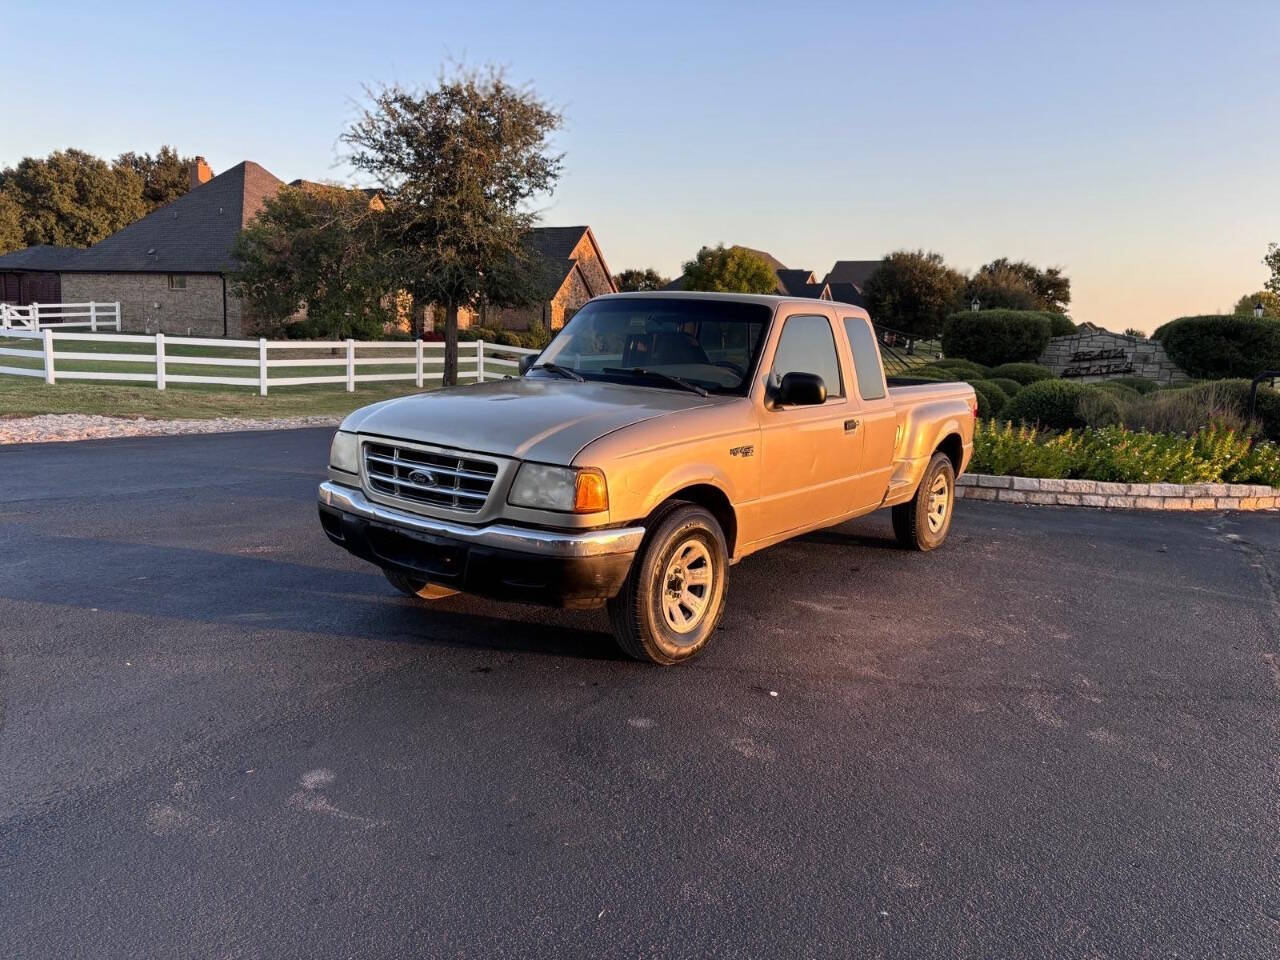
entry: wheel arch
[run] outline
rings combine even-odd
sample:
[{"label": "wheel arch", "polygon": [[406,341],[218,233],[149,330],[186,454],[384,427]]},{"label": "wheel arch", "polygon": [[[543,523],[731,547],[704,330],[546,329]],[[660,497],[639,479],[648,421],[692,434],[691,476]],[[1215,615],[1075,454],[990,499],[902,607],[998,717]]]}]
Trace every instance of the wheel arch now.
[{"label": "wheel arch", "polygon": [[957,475],[961,472],[964,455],[963,441],[959,433],[954,432],[948,434],[941,439],[934,449],[934,453],[942,452],[947,455],[952,464],[954,470]]},{"label": "wheel arch", "polygon": [[656,514],[672,503],[681,502],[691,503],[707,509],[718,522],[724,535],[728,554],[732,559],[735,550],[737,535],[737,516],[733,506],[727,495],[718,486],[708,483],[695,483],[684,486],[668,495],[664,500],[655,507],[650,516]]}]

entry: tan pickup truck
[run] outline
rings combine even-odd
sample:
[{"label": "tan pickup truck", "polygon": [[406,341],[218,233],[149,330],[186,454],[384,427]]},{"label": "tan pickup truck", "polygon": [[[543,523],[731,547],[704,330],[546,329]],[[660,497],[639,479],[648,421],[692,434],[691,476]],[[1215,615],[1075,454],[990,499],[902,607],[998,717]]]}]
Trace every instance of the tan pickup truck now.
[{"label": "tan pickup truck", "polygon": [[668,665],[690,658],[706,645],[724,610],[731,564],[771,544],[890,506],[897,539],[910,549],[931,550],[945,541],[952,518],[955,479],[971,455],[977,399],[966,383],[887,383],[874,330],[864,309],[838,303],[767,296],[672,293],[605,295],[586,304],[538,357],[522,362],[521,376],[385,401],[357,410],[344,420],[333,441],[327,481],[319,486],[319,517],[330,540],[383,569],[392,586],[414,597],[435,598],[455,591],[563,607],[606,606],[620,647],[635,658]]}]

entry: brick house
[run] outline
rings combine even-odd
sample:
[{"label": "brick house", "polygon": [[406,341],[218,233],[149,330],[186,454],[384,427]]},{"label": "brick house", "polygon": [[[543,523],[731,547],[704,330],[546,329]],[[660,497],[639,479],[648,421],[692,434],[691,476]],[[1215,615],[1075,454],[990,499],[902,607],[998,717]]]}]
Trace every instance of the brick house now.
[{"label": "brick house", "polygon": [[527,330],[537,324],[549,331],[558,330],[582,305],[595,296],[617,292],[617,288],[590,226],[535,227],[529,234],[528,243],[535,263],[542,278],[539,302],[530,307],[516,309],[485,307],[460,318],[460,325],[477,325],[500,329]]}]

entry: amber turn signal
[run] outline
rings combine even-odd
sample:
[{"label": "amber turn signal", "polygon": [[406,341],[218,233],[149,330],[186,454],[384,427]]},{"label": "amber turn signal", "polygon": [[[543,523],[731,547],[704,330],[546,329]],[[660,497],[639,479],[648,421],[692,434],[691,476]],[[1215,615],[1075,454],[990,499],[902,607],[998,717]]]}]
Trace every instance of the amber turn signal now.
[{"label": "amber turn signal", "polygon": [[581,513],[590,513],[603,511],[608,509],[608,494],[604,474],[597,470],[584,469],[578,472],[576,478],[574,511]]}]

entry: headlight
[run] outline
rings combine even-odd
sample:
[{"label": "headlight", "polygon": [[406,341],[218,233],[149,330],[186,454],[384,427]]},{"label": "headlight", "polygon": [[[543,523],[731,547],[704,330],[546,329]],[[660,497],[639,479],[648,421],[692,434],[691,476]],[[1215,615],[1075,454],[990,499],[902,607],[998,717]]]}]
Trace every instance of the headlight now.
[{"label": "headlight", "polygon": [[565,512],[590,513],[608,510],[607,488],[604,475],[598,470],[589,468],[581,469],[527,463],[521,464],[507,500],[511,505]]},{"label": "headlight", "polygon": [[335,469],[350,473],[358,473],[358,446],[357,435],[351,432],[337,431],[332,442],[329,461],[330,466]]}]

